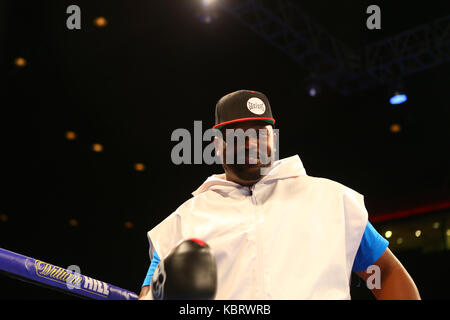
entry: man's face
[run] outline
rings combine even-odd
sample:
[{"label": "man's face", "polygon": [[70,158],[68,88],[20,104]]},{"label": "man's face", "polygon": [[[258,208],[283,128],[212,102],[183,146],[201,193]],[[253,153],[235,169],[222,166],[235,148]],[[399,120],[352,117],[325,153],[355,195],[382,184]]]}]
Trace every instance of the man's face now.
[{"label": "man's face", "polygon": [[254,183],[261,179],[263,175],[263,169],[269,167],[272,162],[272,156],[274,141],[273,127],[269,125],[265,125],[262,121],[243,121],[228,126],[222,131],[223,137],[222,141],[216,140],[216,145],[218,153],[222,160],[222,164],[228,178],[238,183],[245,185],[249,185]]}]

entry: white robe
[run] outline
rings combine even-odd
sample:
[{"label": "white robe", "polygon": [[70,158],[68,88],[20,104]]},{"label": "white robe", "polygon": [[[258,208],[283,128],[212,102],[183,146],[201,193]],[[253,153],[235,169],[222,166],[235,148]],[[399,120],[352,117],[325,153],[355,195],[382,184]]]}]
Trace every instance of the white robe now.
[{"label": "white robe", "polygon": [[216,256],[218,272],[218,287],[215,299],[350,299],[350,279],[354,260],[367,223],[368,215],[361,194],[337,182],[327,179],[308,176],[299,157],[295,156],[275,161],[268,175],[250,188],[225,180],[224,174],[211,176],[194,192],[192,197],[148,233],[151,258],[155,249],[161,260],[181,241],[188,238],[198,238],[208,243]]}]

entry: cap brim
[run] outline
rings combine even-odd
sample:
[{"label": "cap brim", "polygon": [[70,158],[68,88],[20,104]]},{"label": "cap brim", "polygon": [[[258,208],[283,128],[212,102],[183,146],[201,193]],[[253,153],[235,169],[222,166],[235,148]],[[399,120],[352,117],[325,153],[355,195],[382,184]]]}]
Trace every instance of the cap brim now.
[{"label": "cap brim", "polygon": [[220,129],[227,125],[239,122],[250,121],[261,121],[266,122],[274,126],[275,122],[275,119],[271,118],[263,117],[252,117],[248,118],[244,118],[236,119],[224,122],[217,124],[212,127],[214,129]]}]

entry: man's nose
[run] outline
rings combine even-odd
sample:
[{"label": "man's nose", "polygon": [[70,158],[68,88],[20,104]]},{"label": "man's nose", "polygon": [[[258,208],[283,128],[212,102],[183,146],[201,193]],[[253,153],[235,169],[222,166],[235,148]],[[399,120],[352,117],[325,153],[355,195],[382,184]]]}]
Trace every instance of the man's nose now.
[{"label": "man's nose", "polygon": [[255,150],[258,146],[258,139],[255,137],[250,137],[252,136],[248,137],[247,137],[245,141],[245,147],[246,149],[250,149],[255,148]]}]

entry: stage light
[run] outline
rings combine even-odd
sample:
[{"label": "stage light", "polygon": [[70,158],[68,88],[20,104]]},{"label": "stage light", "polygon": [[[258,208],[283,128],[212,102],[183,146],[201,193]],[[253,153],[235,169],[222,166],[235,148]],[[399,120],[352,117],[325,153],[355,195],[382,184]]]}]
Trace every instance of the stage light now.
[{"label": "stage light", "polygon": [[390,98],[389,102],[393,105],[401,104],[402,103],[408,100],[406,94],[397,92]]},{"label": "stage light", "polygon": [[207,24],[211,23],[212,21],[212,17],[209,15],[205,15],[203,18],[203,22]]},{"label": "stage light", "polygon": [[215,20],[215,15],[210,13],[202,13],[204,14],[199,14],[198,16],[200,20],[201,21],[206,24],[209,24]]},{"label": "stage light", "polygon": [[126,229],[130,229],[134,227],[134,224],[132,222],[128,221],[124,223],[124,225]]},{"label": "stage light", "polygon": [[450,229],[447,229],[446,232],[446,236],[450,237]]},{"label": "stage light", "polygon": [[75,140],[76,138],[76,133],[72,131],[67,131],[65,134],[66,139],[71,140]]},{"label": "stage light", "polygon": [[105,27],[108,23],[107,19],[101,16],[94,19],[94,25],[98,27]]},{"label": "stage light", "polygon": [[392,235],[392,231],[389,230],[385,232],[385,236],[386,238],[390,238]]},{"label": "stage light", "polygon": [[77,227],[79,223],[78,224],[78,220],[74,219],[70,219],[69,222],[70,226],[75,227]]},{"label": "stage light", "polygon": [[315,87],[311,87],[308,92],[311,97],[315,97],[317,94],[317,89]]},{"label": "stage light", "polygon": [[433,229],[438,229],[440,227],[440,223],[438,222],[434,222],[433,225]]},{"label": "stage light", "polygon": [[301,84],[302,88],[301,91],[306,90],[307,94],[311,97],[315,97],[319,95],[320,94],[322,89],[321,85],[321,81],[316,73],[311,73],[303,80]]},{"label": "stage light", "polygon": [[400,245],[401,244],[403,243],[403,239],[404,238],[401,237],[397,238],[397,239],[396,243]]},{"label": "stage light", "polygon": [[396,105],[404,103],[407,99],[406,89],[407,89],[405,82],[401,78],[397,78],[393,77],[389,82],[387,85],[386,89],[386,93],[389,98],[389,103],[392,105]]},{"label": "stage light", "polygon": [[209,24],[216,20],[218,16],[217,11],[216,5],[216,1],[214,0],[201,0],[202,4],[198,6],[197,11],[198,9],[198,13],[196,15],[202,23],[207,24]]},{"label": "stage light", "polygon": [[397,133],[401,131],[401,126],[398,124],[392,124],[390,127],[390,131],[393,133]]},{"label": "stage light", "polygon": [[8,220],[8,216],[5,214],[0,214],[0,221],[3,222],[7,222]]},{"label": "stage light", "polygon": [[25,67],[27,63],[26,59],[25,59],[22,57],[18,57],[14,60],[14,64],[19,67]]},{"label": "stage light", "polygon": [[143,171],[147,168],[146,167],[143,163],[137,163],[134,165],[134,169],[137,171]]},{"label": "stage light", "polygon": [[421,230],[416,230],[415,233],[415,235],[417,238],[421,236],[422,233]]},{"label": "stage light", "polygon": [[92,145],[92,150],[95,152],[102,152],[103,150],[103,146],[101,144],[97,143],[96,143]]}]

